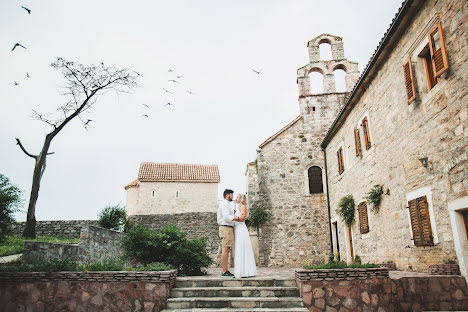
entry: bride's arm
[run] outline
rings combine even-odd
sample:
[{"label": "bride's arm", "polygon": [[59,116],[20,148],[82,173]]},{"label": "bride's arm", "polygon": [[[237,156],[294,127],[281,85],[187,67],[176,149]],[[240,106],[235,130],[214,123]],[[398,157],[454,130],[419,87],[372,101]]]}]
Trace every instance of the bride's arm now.
[{"label": "bride's arm", "polygon": [[243,204],[240,208],[240,212],[239,221],[242,222],[245,220],[246,212],[247,212],[246,210],[246,206],[244,205]]}]

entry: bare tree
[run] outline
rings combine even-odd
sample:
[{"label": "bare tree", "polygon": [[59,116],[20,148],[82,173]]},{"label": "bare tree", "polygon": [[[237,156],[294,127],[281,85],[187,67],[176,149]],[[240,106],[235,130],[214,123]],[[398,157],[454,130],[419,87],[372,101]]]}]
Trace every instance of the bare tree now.
[{"label": "bare tree", "polygon": [[78,117],[86,128],[89,122],[82,119],[81,115],[91,109],[96,102],[99,96],[106,91],[111,91],[129,93],[139,85],[139,81],[140,74],[128,68],[119,68],[112,66],[108,66],[101,62],[99,65],[85,65],[69,61],[62,58],[57,58],[51,65],[52,68],[61,72],[65,80],[65,85],[63,86],[62,95],[66,97],[66,103],[57,108],[58,116],[54,116],[33,111],[34,118],[45,123],[51,127],[51,131],[45,137],[42,149],[38,155],[29,153],[18,138],[16,138],[17,144],[25,154],[35,160],[35,165],[33,173],[33,178],[25,228],[24,229],[23,236],[30,238],[36,238],[35,224],[36,226],[35,212],[42,176],[46,167],[46,157],[54,153],[49,153],[50,144],[54,138],[69,122]]}]

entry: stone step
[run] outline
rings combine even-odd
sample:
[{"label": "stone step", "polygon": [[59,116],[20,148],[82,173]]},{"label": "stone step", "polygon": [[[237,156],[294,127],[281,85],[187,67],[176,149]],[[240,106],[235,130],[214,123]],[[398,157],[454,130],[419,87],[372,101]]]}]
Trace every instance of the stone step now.
[{"label": "stone step", "polygon": [[206,297],[193,297],[189,298],[171,298],[167,300],[167,309],[181,309],[204,308],[245,308],[294,308],[303,307],[302,299],[298,297],[256,297],[252,298],[234,297],[216,297],[212,298]]},{"label": "stone step", "polygon": [[299,297],[299,291],[297,287],[265,287],[246,286],[242,287],[199,287],[177,288],[173,288],[171,292],[171,298],[194,297]]},{"label": "stone step", "polygon": [[224,278],[215,278],[203,279],[195,277],[176,277],[175,287],[179,288],[198,287],[244,287],[248,286],[259,287],[296,287],[296,282],[294,278],[248,278],[244,279]]},{"label": "stone step", "polygon": [[248,309],[242,308],[222,308],[218,309],[206,308],[182,309],[165,309],[160,312],[225,312],[280,312],[309,312],[308,308],[304,307],[298,307],[296,308],[246,308]]}]

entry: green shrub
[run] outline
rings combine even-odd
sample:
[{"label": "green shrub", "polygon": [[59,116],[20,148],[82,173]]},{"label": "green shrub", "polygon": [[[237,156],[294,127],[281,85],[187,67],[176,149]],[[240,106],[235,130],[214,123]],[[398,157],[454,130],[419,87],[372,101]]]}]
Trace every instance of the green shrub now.
[{"label": "green shrub", "polygon": [[154,262],[159,262],[171,265],[178,270],[180,275],[198,275],[203,274],[202,268],[206,268],[212,264],[212,260],[207,253],[206,239],[188,239],[185,233],[180,231],[175,225],[169,224],[158,233],[150,229],[137,225],[131,228],[122,240],[122,248],[124,252],[124,256],[129,260],[138,262],[144,265]]},{"label": "green shrub", "polygon": [[118,205],[113,206],[107,205],[100,213],[98,216],[98,223],[101,227],[113,230],[120,231],[124,229],[127,219],[125,208]]},{"label": "green shrub", "polygon": [[265,223],[268,217],[267,213],[263,208],[257,207],[259,208],[254,208],[249,211],[249,215],[247,221],[246,219],[246,224],[250,227],[257,228],[261,225]]},{"label": "green shrub", "polygon": [[48,259],[43,261],[38,264],[28,264],[22,261],[18,261],[6,264],[0,265],[0,272],[48,272],[71,271],[76,271],[78,268],[77,264],[72,261],[72,260],[67,258],[63,259],[57,259]]},{"label": "green shrub", "polygon": [[173,270],[174,268],[173,266],[165,263],[157,262],[153,262],[143,266],[139,266],[134,269],[136,271],[162,271]]},{"label": "green shrub", "polygon": [[339,207],[337,211],[341,216],[344,222],[348,227],[352,226],[355,220],[355,203],[352,195],[349,195],[342,197],[339,203]]},{"label": "green shrub", "polygon": [[21,196],[22,194],[21,190],[15,185],[10,183],[9,179],[4,175],[0,173],[0,241],[4,240],[7,234],[11,233],[11,224],[15,222],[14,218],[13,213],[19,210],[19,207],[22,202]]},{"label": "green shrub", "polygon": [[372,211],[376,212],[377,213],[379,212],[380,204],[382,200],[383,190],[383,186],[381,185],[375,185],[367,194],[366,198],[368,203],[373,205],[372,206]]},{"label": "green shrub", "polygon": [[[16,254],[22,253],[24,249],[24,240],[30,240],[32,239],[25,238],[19,235],[8,235],[0,245],[0,257]],[[78,243],[80,239],[76,238],[76,239],[72,238],[51,236],[37,236],[33,241],[43,242],[62,243]]]},{"label": "green shrub", "polygon": [[79,271],[123,271],[124,269],[124,261],[118,259],[112,258],[108,258],[101,262],[92,262],[85,265],[80,265],[78,268]]},{"label": "green shrub", "polygon": [[345,262],[341,261],[329,261],[328,263],[319,265],[304,265],[303,269],[335,269],[356,268],[378,268],[379,266],[380,265],[368,263],[364,264],[353,263],[348,265]]}]

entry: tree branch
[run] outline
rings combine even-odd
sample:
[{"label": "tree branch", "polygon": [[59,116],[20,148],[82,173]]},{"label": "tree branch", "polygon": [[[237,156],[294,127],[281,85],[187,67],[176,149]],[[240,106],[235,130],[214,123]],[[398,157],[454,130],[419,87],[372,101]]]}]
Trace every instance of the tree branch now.
[{"label": "tree branch", "polygon": [[28,153],[24,147],[21,142],[18,138],[15,138],[17,142],[17,145],[19,145],[22,151],[28,156],[32,158],[37,159],[38,156],[30,154],[31,153]]}]

